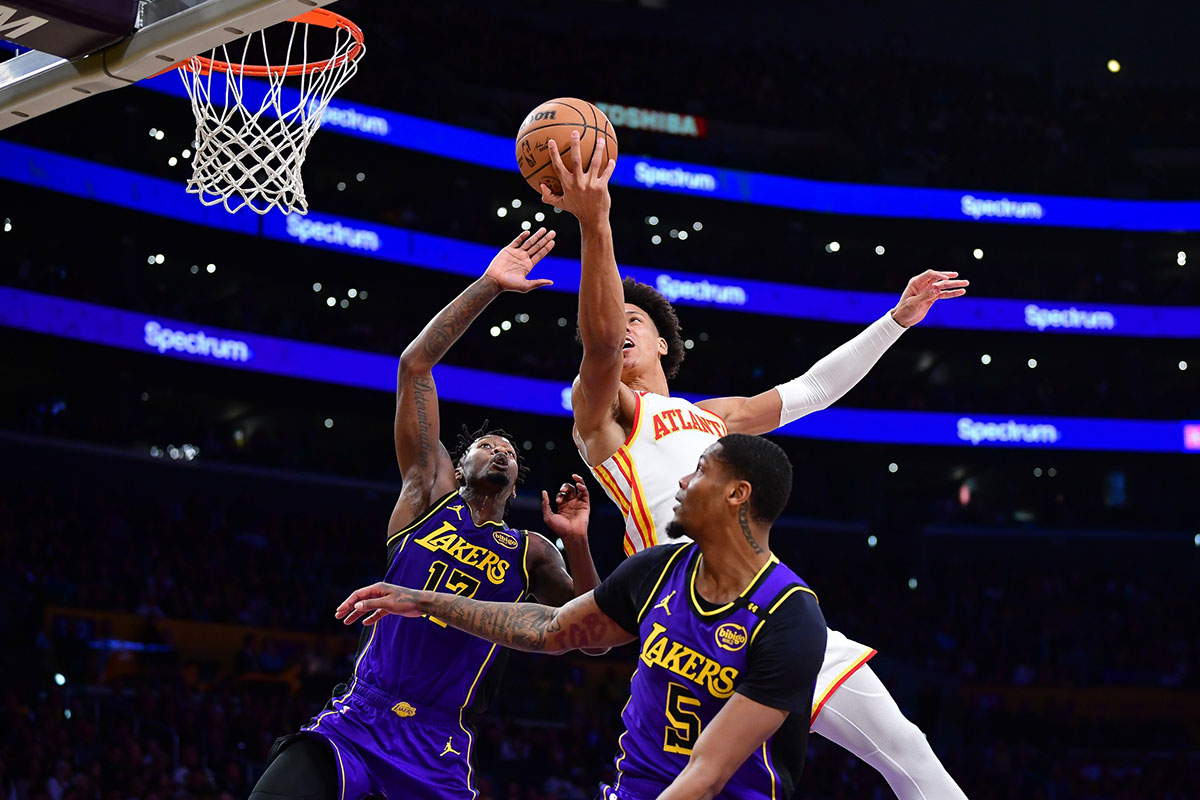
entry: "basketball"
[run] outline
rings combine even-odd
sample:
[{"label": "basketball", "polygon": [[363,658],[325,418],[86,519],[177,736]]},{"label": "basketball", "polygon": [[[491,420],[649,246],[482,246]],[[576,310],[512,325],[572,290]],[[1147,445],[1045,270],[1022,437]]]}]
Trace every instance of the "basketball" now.
[{"label": "basketball", "polygon": [[606,158],[616,159],[618,152],[615,130],[603,112],[589,102],[574,98],[557,98],[540,104],[525,117],[516,139],[516,159],[523,178],[540,194],[540,186],[543,182],[556,194],[561,193],[561,187],[551,163],[548,142],[551,138],[556,140],[564,164],[570,169],[572,163],[571,148],[571,131],[580,132],[580,145],[583,169],[588,170],[596,150],[599,135],[605,137]]}]

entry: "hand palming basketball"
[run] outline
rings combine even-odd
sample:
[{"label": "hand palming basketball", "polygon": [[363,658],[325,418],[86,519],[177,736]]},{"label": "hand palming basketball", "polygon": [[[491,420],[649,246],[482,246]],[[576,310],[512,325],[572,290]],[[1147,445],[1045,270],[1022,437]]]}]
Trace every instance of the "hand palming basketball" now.
[{"label": "hand palming basketball", "polygon": [[547,143],[550,153],[551,161],[563,191],[559,194],[554,194],[544,182],[541,186],[542,197],[544,202],[569,212],[582,222],[606,218],[611,206],[608,184],[616,165],[615,159],[601,158],[606,146],[605,138],[600,136],[596,144],[597,156],[592,158],[589,169],[585,171],[579,157],[579,132],[571,132],[572,146],[568,156],[571,162],[569,167],[565,164],[558,150],[557,142],[552,139]]},{"label": "hand palming basketball", "polygon": [[541,228],[534,233],[525,230],[495,256],[485,272],[484,276],[495,280],[502,291],[513,291],[525,293],[537,288],[552,285],[553,281],[548,279],[528,279],[527,276],[534,266],[553,249],[556,232]]}]

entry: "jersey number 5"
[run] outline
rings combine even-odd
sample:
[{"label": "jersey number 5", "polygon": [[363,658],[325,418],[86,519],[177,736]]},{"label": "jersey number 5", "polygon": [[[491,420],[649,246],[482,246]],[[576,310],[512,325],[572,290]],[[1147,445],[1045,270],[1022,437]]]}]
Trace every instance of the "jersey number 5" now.
[{"label": "jersey number 5", "polygon": [[[470,576],[455,568],[444,585],[447,592],[466,597],[473,597],[481,584],[479,580]],[[440,561],[434,561],[431,565],[429,571],[430,575],[424,587],[425,591],[437,591],[450,565]],[[423,615],[426,619],[443,628],[447,627],[446,623],[429,615]]]},{"label": "jersey number 5", "polygon": [[701,718],[690,708],[699,708],[700,702],[684,686],[670,681],[668,687],[666,709],[667,720],[669,724],[665,731],[664,752],[690,755],[701,732]]}]

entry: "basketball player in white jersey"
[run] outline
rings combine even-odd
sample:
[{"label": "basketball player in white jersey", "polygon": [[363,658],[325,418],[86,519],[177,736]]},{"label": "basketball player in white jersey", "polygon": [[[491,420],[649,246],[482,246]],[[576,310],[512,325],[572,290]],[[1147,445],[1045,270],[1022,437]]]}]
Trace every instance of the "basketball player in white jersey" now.
[{"label": "basketball player in white jersey", "polygon": [[[797,378],[753,397],[718,397],[695,404],[670,396],[668,383],[684,357],[678,322],[670,303],[651,287],[620,278],[613,247],[608,182],[616,162],[593,156],[588,172],[581,169],[577,133],[570,151],[572,169],[567,169],[552,139],[549,151],[564,193],[555,195],[543,184],[543,201],[572,213],[580,221],[582,242],[579,325],[584,351],[580,372],[573,385],[574,436],[579,452],[626,518],[625,552],[629,554],[666,541],[665,528],[672,518],[677,484],[705,448],[727,433],[765,434],[833,403],[858,383],[904,330],[921,321],[936,300],[964,295],[968,284],[953,272],[926,271],[910,280],[895,308]],[[921,731],[905,718],[883,684],[866,663],[876,652],[831,629],[813,700],[811,729],[849,750],[881,772],[900,800],[965,800],[965,795],[938,760]]]}]

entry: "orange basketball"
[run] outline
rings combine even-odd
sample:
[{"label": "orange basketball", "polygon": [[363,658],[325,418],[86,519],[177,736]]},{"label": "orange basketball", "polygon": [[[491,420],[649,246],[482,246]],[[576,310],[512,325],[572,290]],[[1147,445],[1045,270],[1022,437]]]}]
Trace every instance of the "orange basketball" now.
[{"label": "orange basketball", "polygon": [[[604,137],[606,158],[616,159],[618,152],[615,130],[603,112],[589,102],[573,98],[558,98],[544,102],[528,114],[522,124],[516,139],[516,159],[523,178],[540,194],[540,184],[545,183],[556,194],[561,193],[561,187],[551,163],[547,142],[554,138],[564,163],[569,170],[573,163],[571,151],[571,131],[580,131],[580,146],[583,170],[589,170],[599,137]],[[601,166],[602,171],[607,164],[607,159]]]}]

